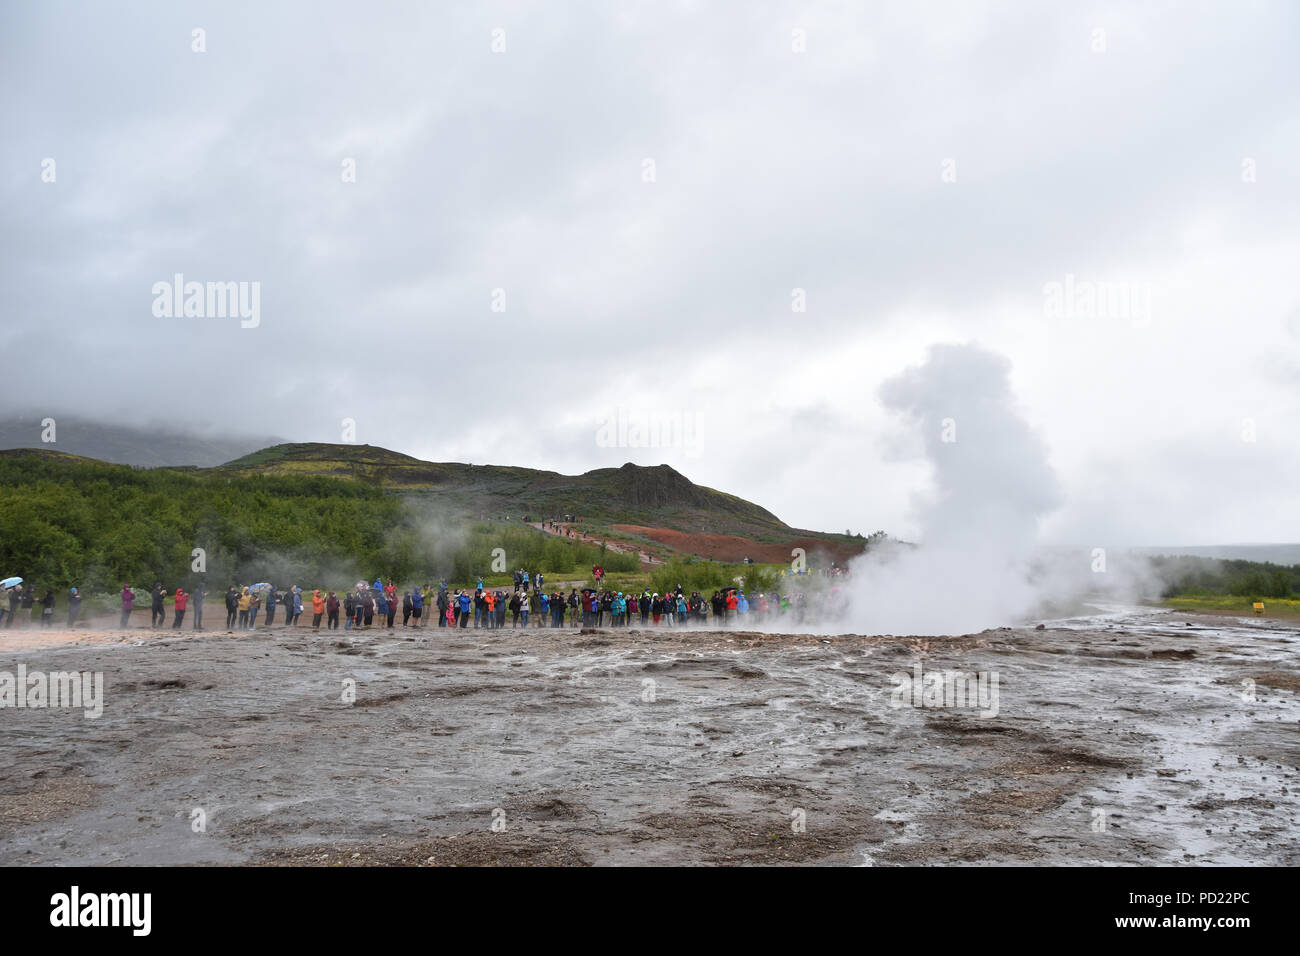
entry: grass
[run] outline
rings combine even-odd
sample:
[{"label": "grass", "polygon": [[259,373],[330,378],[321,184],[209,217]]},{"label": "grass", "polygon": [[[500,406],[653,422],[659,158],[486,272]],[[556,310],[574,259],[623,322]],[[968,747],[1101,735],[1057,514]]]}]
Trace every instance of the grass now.
[{"label": "grass", "polygon": [[[1241,616],[1256,616],[1252,606],[1254,599],[1228,595],[1226,596],[1188,596],[1164,599],[1162,606],[1172,609]],[[1300,619],[1300,599],[1262,598],[1266,612],[1261,616],[1267,618]]]}]

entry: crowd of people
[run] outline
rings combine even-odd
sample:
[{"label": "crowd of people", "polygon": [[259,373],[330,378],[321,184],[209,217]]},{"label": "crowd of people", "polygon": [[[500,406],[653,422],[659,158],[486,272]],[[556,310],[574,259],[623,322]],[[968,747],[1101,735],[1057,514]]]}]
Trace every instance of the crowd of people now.
[{"label": "crowd of people", "polygon": [[[31,624],[34,617],[34,608],[38,602],[41,608],[40,623],[42,627],[51,627],[53,622],[56,600],[53,589],[46,589],[42,598],[37,602],[34,586],[29,584],[24,587],[18,586],[4,589],[7,600],[0,602],[0,627],[11,628],[15,626],[23,627]],[[79,618],[82,600],[78,589],[74,587],[69,590],[68,603],[68,627],[72,627]]]},{"label": "crowd of people", "polygon": [[[646,588],[639,592],[603,587],[604,568],[592,567],[593,587],[547,588],[542,572],[514,571],[512,587],[488,587],[480,577],[474,587],[450,588],[446,581],[399,590],[391,579],[376,578],[373,583],[360,582],[345,592],[315,589],[308,594],[296,584],[282,589],[268,583],[229,586],[224,595],[226,631],[252,631],[261,626],[295,628],[308,611],[312,630],[395,628],[400,613],[402,627],[427,628],[432,621],[442,628],[597,627],[705,625],[723,627],[788,616],[795,623],[803,620],[810,607],[805,592],[746,594],[742,587],[720,588],[707,597],[697,590],[688,592],[680,586],[661,594]],[[151,629],[167,628],[170,601],[170,629],[180,629],[191,612],[192,629],[203,630],[206,589],[200,586],[189,592],[179,587],[170,594],[158,581],[148,593]],[[31,621],[36,600],[32,585],[10,589],[7,608],[0,601],[0,626],[9,627]],[[120,627],[128,627],[138,604],[137,591],[124,583],[120,593]],[[73,587],[68,597],[68,627],[76,625],[81,613],[81,594]],[[51,625],[56,601],[51,589],[40,602],[42,625]],[[818,598],[819,603],[836,600],[834,592]]]}]

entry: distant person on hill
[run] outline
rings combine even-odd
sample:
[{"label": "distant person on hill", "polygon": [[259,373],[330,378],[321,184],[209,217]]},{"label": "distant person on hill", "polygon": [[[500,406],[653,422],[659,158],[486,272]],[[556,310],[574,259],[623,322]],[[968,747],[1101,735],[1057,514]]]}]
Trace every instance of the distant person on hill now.
[{"label": "distant person on hill", "polygon": [[[121,593],[121,614],[120,627],[124,628],[128,626],[130,615],[132,611],[135,597],[134,593],[128,585],[124,584]],[[15,600],[11,596],[11,609]]]},{"label": "distant person on hill", "polygon": [[239,593],[235,585],[232,584],[228,589],[225,596],[225,601],[227,612],[227,630],[233,630],[235,624],[239,601]]},{"label": "distant person on hill", "polygon": [[68,628],[75,626],[80,611],[82,600],[78,587],[71,587],[69,594]]},{"label": "distant person on hill", "polygon": [[178,587],[174,596],[174,618],[172,629],[178,629],[180,628],[186,612],[188,601],[188,595],[184,592],[183,588]]},{"label": "distant person on hill", "polygon": [[160,582],[156,582],[155,586],[151,592],[151,627],[157,627],[165,624],[165,614],[164,601],[167,593],[163,588]]},{"label": "distant person on hill", "polygon": [[340,604],[338,599],[333,591],[329,591],[326,603],[327,621],[327,629],[338,629]]},{"label": "distant person on hill", "polygon": [[52,589],[47,589],[46,593],[42,599],[42,616],[41,621],[42,627],[48,627],[52,624],[55,599]]},{"label": "distant person on hill", "polygon": [[193,619],[193,628],[195,631],[202,630],[203,604],[207,594],[205,587],[201,584],[191,593],[190,597],[194,612]]}]

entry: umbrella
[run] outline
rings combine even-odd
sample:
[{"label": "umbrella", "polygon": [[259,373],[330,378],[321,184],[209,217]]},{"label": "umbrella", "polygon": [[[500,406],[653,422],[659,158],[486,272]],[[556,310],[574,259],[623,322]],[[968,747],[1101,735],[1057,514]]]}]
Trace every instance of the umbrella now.
[{"label": "umbrella", "polygon": [[23,584],[23,578],[15,576],[4,579],[0,582],[0,588],[8,590]]},{"label": "umbrella", "polygon": [[250,592],[268,590],[272,588],[272,584],[263,582],[263,583],[254,584],[249,587]]}]

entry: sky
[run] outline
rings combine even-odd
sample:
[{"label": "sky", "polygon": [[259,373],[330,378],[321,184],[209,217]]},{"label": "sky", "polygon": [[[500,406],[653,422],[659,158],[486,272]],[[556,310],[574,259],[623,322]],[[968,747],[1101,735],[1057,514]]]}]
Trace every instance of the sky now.
[{"label": "sky", "polygon": [[[936,487],[931,420],[898,414],[881,389],[948,345],[999,356],[1026,439],[1042,450],[1055,494],[1038,528],[1044,542],[1093,546],[1300,542],[1300,66],[1300,6],[1280,3],[611,3],[132,3],[7,3],[0,7],[0,289],[8,357],[0,382],[4,407],[202,431],[379,445],[431,460],[518,465],[571,473],[630,462],[671,465],[695,481],[755,501],[796,527],[917,537]],[[224,315],[205,284],[237,283],[248,309]],[[188,315],[169,291],[176,275],[202,284]],[[960,443],[964,407],[946,414]]]}]

